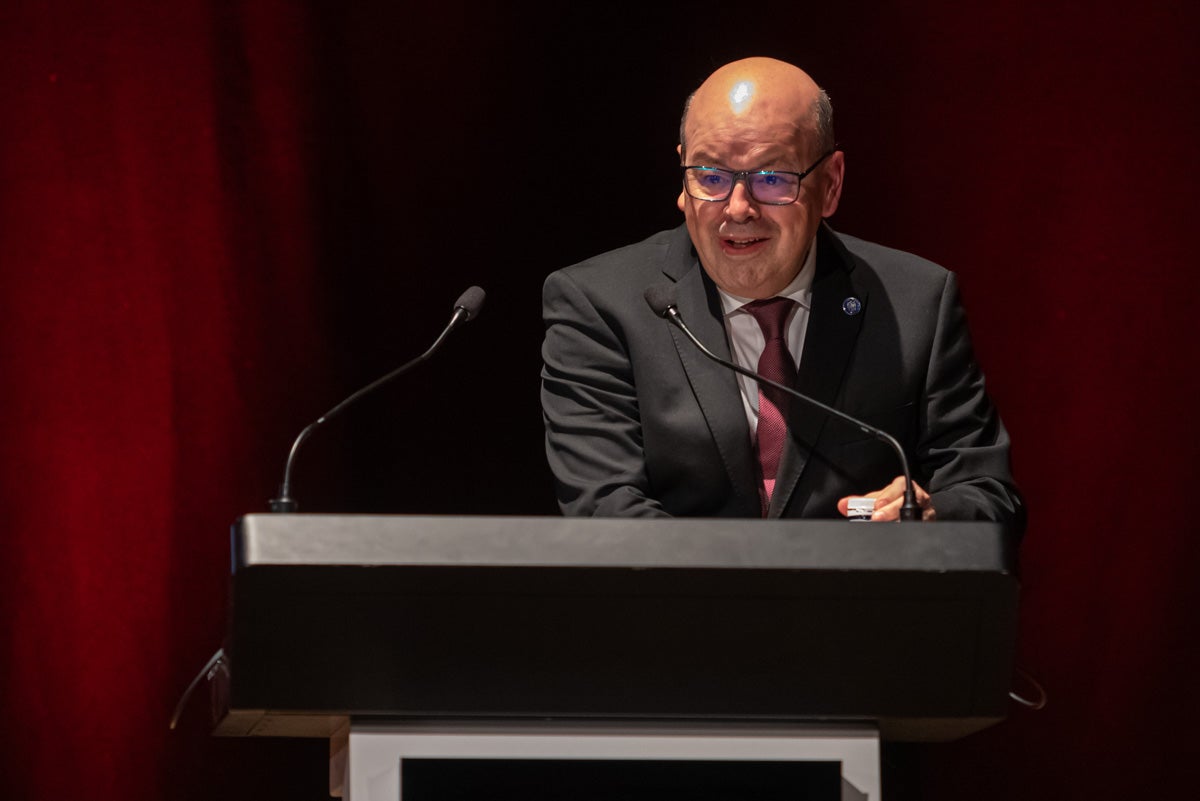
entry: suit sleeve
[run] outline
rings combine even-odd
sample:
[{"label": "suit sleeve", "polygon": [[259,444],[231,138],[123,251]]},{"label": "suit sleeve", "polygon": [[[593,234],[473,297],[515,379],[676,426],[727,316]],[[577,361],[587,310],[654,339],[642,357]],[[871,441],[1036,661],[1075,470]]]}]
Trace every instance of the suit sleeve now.
[{"label": "suit sleeve", "polygon": [[941,298],[926,380],[923,431],[918,447],[919,473],[926,484],[939,519],[982,519],[1006,523],[1018,537],[1024,529],[1025,511],[1011,475],[1009,436],[985,390],[984,377],[975,360],[955,276],[948,272]]},{"label": "suit sleeve", "polygon": [[554,478],[560,509],[568,516],[668,516],[656,499],[650,497],[636,389],[628,345],[613,315],[604,314],[567,272],[559,271],[549,276],[543,287],[543,317],[546,328],[544,343],[541,395],[546,432],[547,459]]}]

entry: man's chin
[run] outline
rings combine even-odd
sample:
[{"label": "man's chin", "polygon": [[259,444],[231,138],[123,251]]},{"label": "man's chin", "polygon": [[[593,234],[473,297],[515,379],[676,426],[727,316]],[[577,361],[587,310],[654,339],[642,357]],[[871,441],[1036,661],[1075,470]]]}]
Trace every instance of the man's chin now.
[{"label": "man's chin", "polygon": [[722,290],[737,297],[751,299],[759,299],[772,297],[787,285],[788,281],[781,281],[777,274],[768,270],[747,270],[745,264],[722,264],[718,271],[709,271],[709,275]]}]

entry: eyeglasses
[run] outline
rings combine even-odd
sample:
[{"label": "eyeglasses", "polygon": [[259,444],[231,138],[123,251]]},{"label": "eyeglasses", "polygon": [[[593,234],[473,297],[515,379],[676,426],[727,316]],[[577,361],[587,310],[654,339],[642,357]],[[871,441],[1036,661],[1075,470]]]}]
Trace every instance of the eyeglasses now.
[{"label": "eyeglasses", "polygon": [[693,198],[707,202],[725,201],[730,196],[737,181],[743,180],[753,200],[765,205],[788,205],[798,200],[801,181],[831,155],[835,152],[837,148],[827,151],[803,172],[796,172],[772,170],[746,171],[732,171],[713,167],[690,165],[682,167],[685,191]]}]

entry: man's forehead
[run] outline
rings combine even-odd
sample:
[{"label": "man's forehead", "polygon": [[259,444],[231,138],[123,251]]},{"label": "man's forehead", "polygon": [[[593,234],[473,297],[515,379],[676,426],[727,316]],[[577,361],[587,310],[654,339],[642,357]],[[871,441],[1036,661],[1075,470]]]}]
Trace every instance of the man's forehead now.
[{"label": "man's forehead", "polygon": [[801,167],[800,159],[792,150],[770,149],[754,149],[738,152],[717,153],[712,151],[699,150],[687,157],[690,165],[699,166],[716,167],[734,171],[745,170],[783,170],[800,171]]},{"label": "man's forehead", "polygon": [[741,118],[697,119],[694,125],[688,125],[688,147],[689,155],[732,158],[755,156],[762,158],[775,158],[793,155],[806,141],[805,131],[793,120],[759,121]]},{"label": "man's forehead", "polygon": [[775,136],[788,136],[805,127],[811,127],[812,100],[803,97],[803,93],[793,92],[764,91],[761,87],[748,79],[733,83],[719,92],[698,93],[690,107],[686,122],[687,135],[690,139],[714,129],[735,134],[741,130],[771,131]]}]

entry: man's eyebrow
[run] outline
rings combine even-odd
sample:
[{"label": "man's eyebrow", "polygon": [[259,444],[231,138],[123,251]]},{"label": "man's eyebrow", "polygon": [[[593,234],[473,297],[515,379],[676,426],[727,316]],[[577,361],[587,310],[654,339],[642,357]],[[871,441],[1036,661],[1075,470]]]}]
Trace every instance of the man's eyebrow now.
[{"label": "man's eyebrow", "polygon": [[697,151],[689,154],[686,161],[689,164],[717,165],[721,161],[704,151]]},{"label": "man's eyebrow", "polygon": [[802,171],[788,166],[770,166],[773,162],[768,160],[757,166],[743,170],[737,170],[724,166],[719,162],[706,160],[701,157],[695,160],[689,160],[685,166],[704,167],[715,169],[720,169],[732,173],[738,173],[742,172],[751,173],[789,173],[798,174]]},{"label": "man's eyebrow", "polygon": [[[798,172],[804,168],[790,166],[788,154],[783,152],[762,154],[755,166],[748,168],[748,172],[765,171],[787,171]],[[686,161],[687,165],[706,166],[712,166],[734,171],[725,161],[700,148],[693,153],[689,153]]]}]

